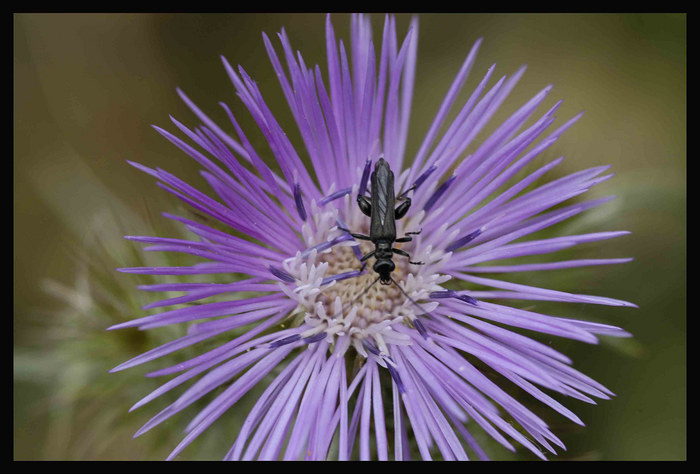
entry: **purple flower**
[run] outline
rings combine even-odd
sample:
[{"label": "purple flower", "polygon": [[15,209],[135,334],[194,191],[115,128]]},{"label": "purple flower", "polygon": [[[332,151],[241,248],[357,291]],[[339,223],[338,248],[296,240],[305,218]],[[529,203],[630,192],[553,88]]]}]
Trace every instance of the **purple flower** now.
[{"label": "purple flower", "polygon": [[[521,176],[580,116],[553,127],[559,102],[543,113],[537,111],[551,89],[546,87],[485,137],[481,132],[523,74],[525,68],[492,83],[493,65],[450,123],[445,120],[473,66],[481,41],[473,45],[415,155],[405,160],[417,50],[417,19],[402,42],[397,39],[394,18],[386,17],[377,57],[369,19],[359,14],[352,19],[350,49],[337,40],[329,18],[326,25],[327,71],[307,67],[300,54],[294,52],[284,30],[279,35],[283,59],[266,35],[264,43],[303,140],[304,150],[293,147],[247,72],[222,60],[239,96],[265,136],[269,149],[254,149],[226,104],[221,103],[231,122],[219,127],[179,92],[203,125],[193,130],[172,119],[188,142],[156,126],[160,133],[200,163],[216,200],[164,170],[133,165],[155,177],[160,185],[210,220],[205,222],[167,214],[195,235],[192,240],[157,237],[126,237],[152,245],[149,250],[190,253],[205,261],[189,267],[124,268],[120,271],[158,275],[229,275],[229,283],[166,283],[141,287],[148,291],[179,292],[183,295],[151,304],[148,308],[182,306],[111,327],[146,329],[188,323],[187,335],[121,364],[114,371],[133,367],[237,329],[224,343],[196,357],[148,375],[174,377],[134,406],[139,407],[191,380],[191,385],[136,434],[148,431],[206,396],[210,401],[188,424],[184,438],[169,457],[173,458],[265,378],[265,388],[234,438],[225,459],[406,459],[414,445],[423,459],[487,457],[471,433],[481,430],[512,451],[516,442],[541,457],[564,445],[539,417],[509,393],[515,386],[577,424],[583,422],[544,390],[593,403],[592,397],[608,399],[612,392],[571,367],[572,360],[549,346],[516,332],[519,328],[596,344],[598,335],[625,337],[630,334],[613,326],[543,314],[502,304],[500,300],[531,300],[635,306],[616,299],[563,292],[478,276],[621,263],[630,259],[567,260],[552,263],[498,264],[500,260],[555,252],[579,244],[620,236],[627,232],[603,232],[526,240],[521,239],[603,203],[607,198],[559,206],[611,177],[605,166],[582,171],[539,185],[532,184],[560,163],[561,157]],[[395,193],[413,198],[408,215],[396,221],[398,236],[419,231],[410,242],[393,244],[424,265],[410,264],[407,258],[395,255],[394,285],[376,285],[377,275],[359,259],[374,248],[371,242],[355,239],[350,233],[368,232],[370,219],[357,206],[356,196],[369,192],[368,177],[381,156],[396,173]],[[513,386],[500,387],[479,369],[485,367]],[[262,157],[275,157],[280,173],[268,167]]]}]

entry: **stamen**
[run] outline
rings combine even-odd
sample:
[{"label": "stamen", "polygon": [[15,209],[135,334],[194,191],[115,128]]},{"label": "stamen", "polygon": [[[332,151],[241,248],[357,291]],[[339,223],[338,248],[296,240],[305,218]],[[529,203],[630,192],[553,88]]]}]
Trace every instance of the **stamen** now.
[{"label": "stamen", "polygon": [[301,338],[300,334],[293,334],[295,335],[288,336],[279,340],[275,341],[270,344],[269,348],[275,348],[292,343],[297,341]]},{"label": "stamen", "polygon": [[301,190],[299,184],[295,182],[294,189],[294,197],[298,213],[300,217],[305,222],[307,218],[307,214],[303,203]]},{"label": "stamen", "polygon": [[431,292],[428,296],[433,299],[438,299],[451,298],[456,296],[457,294],[455,291],[451,290],[444,290],[446,291],[441,291]]},{"label": "stamen", "polygon": [[288,283],[295,283],[295,279],[291,275],[284,271],[280,269],[273,266],[268,266],[268,270],[276,277],[279,279]]},{"label": "stamen", "polygon": [[338,191],[324,198],[319,202],[319,206],[323,206],[328,203],[340,198],[352,192],[352,188],[350,187],[351,188],[346,188]]},{"label": "stamen", "polygon": [[304,342],[308,344],[312,344],[313,343],[318,342],[326,338],[327,336],[326,332],[322,332],[315,335],[305,338],[304,337]]},{"label": "stamen", "polygon": [[[337,221],[338,228],[346,232],[351,237],[352,237],[350,234],[348,229],[344,222],[338,217],[336,221]],[[357,258],[361,261],[362,255],[358,244],[358,246],[354,246],[352,247],[353,251]]]},{"label": "stamen", "polygon": [[471,233],[455,241],[446,247],[446,252],[451,252],[455,250],[464,246],[476,238],[482,233],[483,229],[479,228]]},{"label": "stamen", "polygon": [[388,365],[395,367],[397,366],[396,362],[390,356],[386,355],[388,356],[383,356],[383,358],[387,363],[388,361]]},{"label": "stamen", "polygon": [[364,195],[367,187],[367,183],[371,167],[371,163],[372,163],[370,159],[368,159],[363,170],[358,191],[358,195]]},{"label": "stamen", "polygon": [[478,300],[468,295],[464,294],[460,294],[455,291],[451,290],[444,291],[431,292],[428,296],[432,299],[438,299],[453,298],[458,299],[466,303],[476,306],[478,305]]},{"label": "stamen", "polygon": [[424,207],[424,211],[428,212],[440,198],[444,194],[455,179],[457,175],[453,175],[445,181],[435,192],[429,199]]},{"label": "stamen", "polygon": [[462,301],[472,305],[477,306],[478,304],[478,300],[470,296],[462,294],[463,295],[458,295],[456,298]]},{"label": "stamen", "polygon": [[392,377],[398,388],[400,393],[406,393],[406,390],[397,371],[396,370],[392,365],[388,364],[387,363],[387,368],[389,371]]},{"label": "stamen", "polygon": [[364,347],[371,353],[378,357],[381,356],[381,352],[367,339],[364,339],[363,342]]},{"label": "stamen", "polygon": [[334,281],[341,281],[346,279],[353,278],[358,276],[362,273],[361,269],[356,271],[347,272],[336,275],[324,278],[322,281],[321,285],[325,285]]},{"label": "stamen", "polygon": [[416,190],[423,184],[423,182],[438,168],[434,165],[433,165],[421,175],[417,178],[412,187]]},{"label": "stamen", "polygon": [[426,341],[428,338],[428,334],[426,328],[418,318],[415,318],[412,322],[415,327],[418,331],[423,337]]}]

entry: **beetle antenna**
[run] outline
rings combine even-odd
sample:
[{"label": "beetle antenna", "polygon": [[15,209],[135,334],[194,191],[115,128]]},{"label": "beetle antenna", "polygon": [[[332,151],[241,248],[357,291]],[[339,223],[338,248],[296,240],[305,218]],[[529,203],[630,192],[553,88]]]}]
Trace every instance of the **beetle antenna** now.
[{"label": "beetle antenna", "polygon": [[[393,277],[390,277],[395,286],[397,287],[404,296],[424,313],[423,316],[433,316],[427,311],[417,302],[410,296],[407,293],[396,281]],[[413,322],[417,329],[426,340],[427,338],[427,334],[423,325],[417,318]]]},{"label": "beetle antenna", "polygon": [[356,302],[369,291],[370,288],[377,283],[380,279],[380,277],[377,277],[374,281],[363,290],[363,291],[349,304],[352,305]]},{"label": "beetle antenna", "polygon": [[[380,279],[380,277],[378,277],[370,284],[355,298],[349,303],[341,309],[342,313],[347,308],[352,306],[355,303],[371,289]],[[339,315],[335,314],[334,317]]]}]

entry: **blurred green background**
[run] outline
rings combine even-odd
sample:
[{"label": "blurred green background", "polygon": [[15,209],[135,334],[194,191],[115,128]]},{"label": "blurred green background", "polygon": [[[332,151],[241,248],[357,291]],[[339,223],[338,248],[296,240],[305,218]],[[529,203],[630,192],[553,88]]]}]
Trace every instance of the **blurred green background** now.
[{"label": "blurred green background", "polygon": [[[139,373],[105,374],[113,366],[153,346],[154,337],[133,331],[125,336],[102,331],[109,324],[145,314],[138,308],[156,296],[136,294],[137,278],[111,271],[116,266],[135,266],[144,257],[120,236],[168,229],[158,212],[179,210],[177,202],[124,160],[162,167],[198,185],[197,165],[150,128],[155,123],[173,131],[169,113],[190,126],[197,122],[174,92],[179,86],[213,118],[226,125],[217,101],[227,101],[248,131],[254,131],[220,63],[221,53],[251,74],[295,143],[300,142],[262,43],[261,30],[273,37],[283,26],[308,63],[325,65],[323,14],[234,14],[224,15],[146,14],[15,14],[14,24],[14,459],[161,459],[172,449],[186,420],[166,424],[148,437],[131,441],[131,434],[156,411],[150,406],[129,414],[126,409],[158,384]],[[494,61],[497,74],[509,74],[526,62],[528,70],[495,119],[496,123],[549,83],[555,86],[542,109],[563,98],[558,124],[584,109],[584,118],[555,144],[550,156],[567,156],[561,167],[567,172],[608,163],[617,175],[586,197],[616,194],[618,199],[574,224],[569,230],[631,230],[633,235],[581,249],[583,257],[634,257],[632,264],[557,272],[551,287],[635,301],[640,309],[560,306],[557,314],[601,320],[624,327],[636,337],[629,341],[604,340],[599,346],[553,341],[574,359],[576,367],[612,389],[618,396],[593,407],[571,399],[566,402],[588,425],[581,430],[564,423],[554,431],[568,444],[564,459],[671,460],[686,459],[686,18],[685,14],[421,14],[416,87],[407,156],[412,156],[469,48],[478,37],[485,38],[463,98]],[[191,448],[191,459],[221,458],[234,439],[224,420],[219,428],[225,439],[209,436]],[[349,39],[349,17],[333,15],[337,36]],[[400,35],[405,33],[411,15],[397,15]],[[374,15],[375,38],[380,35],[383,15]],[[497,459],[505,450],[489,451]],[[251,134],[260,150],[261,137]]]}]

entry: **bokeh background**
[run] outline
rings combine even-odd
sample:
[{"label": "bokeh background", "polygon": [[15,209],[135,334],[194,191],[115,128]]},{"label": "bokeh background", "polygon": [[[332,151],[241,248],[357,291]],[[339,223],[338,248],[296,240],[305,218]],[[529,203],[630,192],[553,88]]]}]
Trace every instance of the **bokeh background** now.
[{"label": "bokeh background", "polygon": [[[261,30],[272,36],[285,26],[294,47],[302,51],[307,64],[325,64],[323,14],[104,14],[16,14],[13,21],[14,59],[14,310],[14,459],[162,459],[175,444],[189,416],[181,417],[134,441],[130,435],[157,410],[149,406],[128,414],[128,408],[157,384],[137,370],[106,374],[117,364],[170,338],[173,334],[105,333],[107,325],[145,314],[140,308],[155,296],[136,293],[137,278],[112,271],[116,266],[138,266],[144,257],[122,234],[175,233],[158,213],[179,210],[178,203],[125,160],[163,167],[199,185],[196,164],[155,132],[150,123],[173,130],[169,113],[190,126],[197,122],[174,92],[179,86],[219,123],[227,124],[217,104],[221,99],[231,105],[247,131],[253,129],[220,63],[221,53],[252,75],[284,125],[291,119],[263,46]],[[626,265],[563,271],[545,277],[550,287],[635,301],[640,309],[560,305],[558,314],[604,321],[624,327],[636,336],[631,340],[604,340],[598,347],[558,340],[553,343],[573,358],[577,368],[608,386],[618,397],[592,406],[572,400],[566,402],[588,425],[582,430],[558,418],[555,430],[568,445],[561,459],[674,460],[686,458],[686,16],[682,14],[421,14],[416,89],[407,152],[413,154],[470,46],[479,36],[485,39],[465,92],[475,85],[494,61],[499,74],[511,73],[526,62],[529,70],[501,109],[497,122],[549,83],[555,85],[543,108],[565,98],[558,116],[562,121],[585,109],[584,118],[554,145],[551,157],[565,155],[564,172],[610,163],[617,175],[587,196],[618,195],[617,200],[578,220],[569,230],[631,230],[632,235],[588,247],[576,255],[636,258]],[[182,455],[188,459],[219,459],[229,448],[238,419],[235,413],[214,426],[218,435],[205,435]],[[349,39],[349,16],[332,15],[338,36]],[[397,15],[400,35],[405,32],[411,15]],[[514,458],[498,447],[489,451],[493,458]],[[374,15],[375,36],[380,34],[383,15]],[[289,135],[299,144],[298,136],[289,124]]]}]

